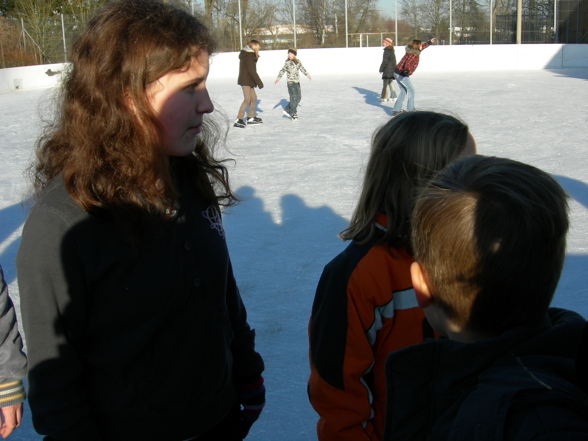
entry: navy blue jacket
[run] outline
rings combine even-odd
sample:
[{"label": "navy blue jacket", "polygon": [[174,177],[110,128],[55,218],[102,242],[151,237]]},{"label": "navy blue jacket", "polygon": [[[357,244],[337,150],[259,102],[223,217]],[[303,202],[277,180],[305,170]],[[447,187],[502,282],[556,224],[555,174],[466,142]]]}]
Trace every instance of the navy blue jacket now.
[{"label": "navy blue jacket", "polygon": [[585,320],[576,313],[552,308],[543,324],[533,328],[520,327],[509,331],[498,337],[467,344],[444,339],[427,342],[392,353],[387,360],[386,369],[388,399],[384,440],[434,440],[469,441],[588,440],[588,396],[576,385],[575,360],[581,333]]}]

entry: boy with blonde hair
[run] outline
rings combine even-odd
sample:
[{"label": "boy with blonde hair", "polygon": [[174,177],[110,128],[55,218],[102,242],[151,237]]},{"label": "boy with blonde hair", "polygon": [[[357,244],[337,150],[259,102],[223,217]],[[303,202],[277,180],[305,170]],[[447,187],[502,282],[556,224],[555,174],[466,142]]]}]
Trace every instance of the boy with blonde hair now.
[{"label": "boy with blonde hair", "polygon": [[507,159],[473,156],[456,161],[437,175],[418,197],[413,213],[412,244],[416,260],[411,267],[412,281],[418,302],[434,329],[447,338],[430,341],[392,353],[386,363],[388,405],[384,440],[529,440],[533,439],[588,440],[588,397],[577,385],[575,360],[585,319],[573,312],[549,307],[560,276],[565,256],[566,235],[569,226],[565,191],[548,174],[531,166]]}]

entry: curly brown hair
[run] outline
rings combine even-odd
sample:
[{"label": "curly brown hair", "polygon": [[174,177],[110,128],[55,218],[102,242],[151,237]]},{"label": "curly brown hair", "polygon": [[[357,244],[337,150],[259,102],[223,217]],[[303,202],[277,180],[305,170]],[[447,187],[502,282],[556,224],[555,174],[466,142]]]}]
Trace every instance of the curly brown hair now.
[{"label": "curly brown hair", "polygon": [[184,157],[166,157],[157,152],[164,132],[149,102],[146,91],[149,84],[171,71],[188,69],[193,58],[203,51],[212,55],[216,46],[208,29],[188,12],[155,0],[125,0],[111,3],[100,10],[77,40],[71,56],[71,66],[65,74],[64,82],[58,94],[58,103],[55,116],[37,142],[37,160],[34,166],[33,186],[37,196],[52,179],[61,174],[67,190],[75,201],[87,212],[106,211],[122,221],[132,219],[164,219],[170,216],[180,188],[185,189],[208,202],[220,206],[232,205],[237,199],[229,185],[225,161],[215,159],[212,152],[223,136],[212,118],[206,118],[192,155]]}]

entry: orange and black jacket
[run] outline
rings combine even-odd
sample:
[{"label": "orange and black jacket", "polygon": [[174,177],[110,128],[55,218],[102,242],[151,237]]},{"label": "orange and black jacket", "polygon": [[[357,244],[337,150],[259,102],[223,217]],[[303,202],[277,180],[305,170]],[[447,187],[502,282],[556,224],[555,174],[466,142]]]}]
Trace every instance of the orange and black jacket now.
[{"label": "orange and black jacket", "polygon": [[311,374],[309,379],[308,390],[310,402],[319,416],[317,431],[319,441],[378,441],[382,438],[384,423],[386,395],[384,369],[385,360],[390,352],[421,342],[427,337],[433,337],[433,333],[417,303],[410,276],[410,266],[414,260],[405,249],[390,248],[385,244],[369,243],[362,246],[352,241],[349,246],[325,267],[318,285],[313,305],[309,328]]}]

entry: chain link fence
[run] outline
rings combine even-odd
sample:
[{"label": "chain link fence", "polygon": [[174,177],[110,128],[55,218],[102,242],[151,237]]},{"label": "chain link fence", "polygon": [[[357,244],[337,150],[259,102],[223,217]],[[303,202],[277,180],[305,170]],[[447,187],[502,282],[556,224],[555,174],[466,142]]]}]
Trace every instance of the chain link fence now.
[{"label": "chain link fence", "polygon": [[[333,16],[333,24],[326,23],[318,36],[315,27],[299,22],[295,29],[292,24],[262,27],[250,31],[243,29],[243,37],[239,39],[239,27],[236,20],[221,22],[213,20],[211,27],[217,38],[220,51],[236,51],[244,41],[254,38],[262,42],[265,49],[281,49],[294,46],[301,48],[324,47],[369,47],[380,46],[383,38],[390,37],[397,45],[404,45],[413,39],[427,40],[433,36],[437,37],[437,44],[513,44],[517,42],[517,19],[516,0],[487,0],[485,5],[476,0],[397,0],[400,19],[397,24],[391,18],[367,25],[365,31],[345,33],[344,17]],[[51,17],[27,20],[0,16],[0,68],[28,65],[67,62],[67,54],[83,25],[79,18],[58,14]],[[521,44],[555,43],[588,43],[588,0],[523,0],[521,27]],[[415,7],[415,14],[406,13],[411,5]],[[432,8],[437,8],[434,16],[431,12]]]}]

